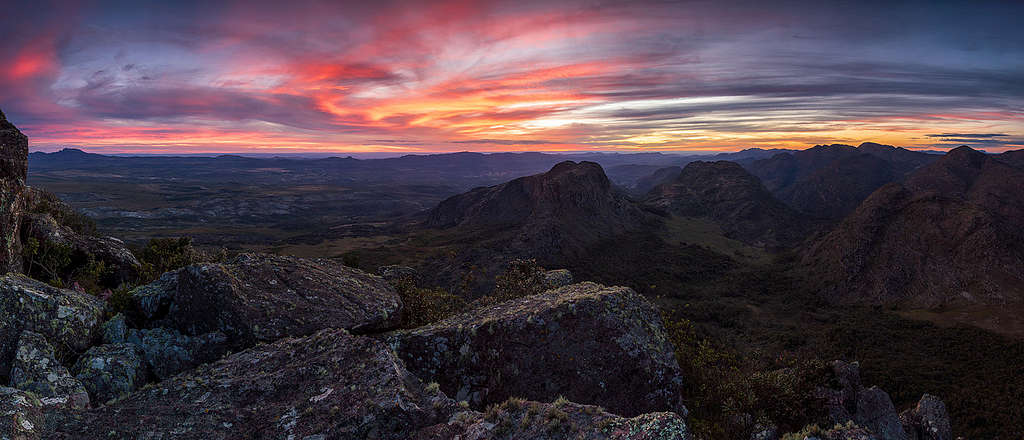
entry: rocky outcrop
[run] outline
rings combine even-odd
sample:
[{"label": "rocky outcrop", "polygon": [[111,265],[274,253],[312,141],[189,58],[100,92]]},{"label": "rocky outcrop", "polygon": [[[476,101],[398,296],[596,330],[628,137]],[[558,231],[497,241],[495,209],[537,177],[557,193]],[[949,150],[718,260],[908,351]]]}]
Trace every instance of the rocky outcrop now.
[{"label": "rocky outcrop", "polygon": [[0,438],[12,440],[35,440],[41,438],[44,431],[44,419],[41,402],[33,394],[12,388],[0,386]]},{"label": "rocky outcrop", "polygon": [[[830,422],[843,425],[852,423],[867,429],[880,440],[908,440],[929,439],[933,437],[922,437],[920,433],[923,429],[935,428],[948,435],[950,423],[941,400],[929,395],[923,397],[917,408],[898,414],[888,394],[884,391],[874,386],[867,388],[862,385],[859,373],[859,364],[855,362],[834,361],[831,365],[838,389],[820,388],[816,393],[824,403]],[[951,438],[947,436],[934,438]]]},{"label": "rocky outcrop", "polygon": [[20,233],[20,220],[25,208],[25,182],[27,174],[28,140],[0,111],[0,275],[9,272],[18,272],[22,269]]},{"label": "rocky outcrop", "polygon": [[811,280],[817,280],[824,295],[836,301],[881,304],[907,304],[923,308],[952,303],[1002,303],[1024,301],[1024,231],[1019,224],[1024,215],[1024,172],[967,147],[961,147],[950,152],[940,160],[911,174],[904,184],[889,184],[876,191],[833,231],[816,242],[803,252],[803,266],[808,268]]},{"label": "rocky outcrop", "polygon": [[142,351],[139,347],[133,344],[119,343],[121,344],[108,344],[92,347],[79,358],[73,369],[77,378],[85,387],[93,398],[95,402],[99,404],[124,397],[139,387],[145,384],[148,378]]},{"label": "rocky outcrop", "polygon": [[55,355],[54,350],[41,334],[25,330],[21,335],[11,371],[11,386],[26,391],[30,391],[40,398],[43,406],[54,406],[79,409],[88,407],[90,401],[88,393],[82,384],[70,374],[67,368],[60,364]]},{"label": "rocky outcrop", "polygon": [[419,274],[417,270],[411,267],[399,265],[386,265],[378,268],[377,275],[390,283],[406,280],[415,283],[419,282]]},{"label": "rocky outcrop", "polygon": [[901,413],[900,419],[910,440],[953,440],[952,430],[945,404],[935,396],[924,394],[915,407]]},{"label": "rocky outcrop", "polygon": [[795,245],[809,233],[810,223],[799,214],[779,201],[763,186],[759,180],[736,163],[726,161],[710,162],[697,161],[689,163],[674,180],[655,188],[646,196],[645,203],[679,216],[709,219],[720,227],[725,236],[750,244],[763,247],[787,247]]},{"label": "rocky outcrop", "polygon": [[561,395],[575,402],[604,406],[614,413],[629,416],[655,411],[673,411],[686,415],[679,393],[683,380],[656,308],[629,288],[604,286],[593,283],[581,283],[479,309],[420,328],[390,334],[386,339],[412,372],[427,381],[437,382],[446,393],[479,409],[515,396],[540,401],[552,401]]},{"label": "rocky outcrop", "polygon": [[513,398],[482,413],[465,408],[441,392],[436,384],[425,384],[405,369],[404,364],[388,346],[373,338],[351,335],[343,330],[325,330],[303,338],[288,338],[269,344],[263,344],[142,389],[123,399],[86,412],[48,412],[45,424],[48,439],[110,438],[115,439],[161,438],[190,439],[333,439],[337,438],[482,440],[496,438],[514,439],[661,440],[684,440],[690,437],[683,418],[673,413],[644,414],[630,419],[617,416],[597,407],[580,405],[561,399],[546,404]]},{"label": "rocky outcrop", "polygon": [[325,330],[305,338],[288,338],[241,352],[135,393],[111,406],[87,412],[58,414],[47,421],[53,439],[122,438],[230,439],[271,438],[317,439],[352,438],[408,439],[419,429],[447,422],[459,407],[434,387],[427,386],[406,371],[395,354],[380,342],[369,338],[353,336],[342,330]]},{"label": "rocky outcrop", "polygon": [[543,279],[543,284],[546,289],[555,289],[573,284],[573,276],[570,270],[563,269],[546,270],[542,275]]},{"label": "rocky outcrop", "polygon": [[232,347],[245,347],[290,336],[304,336],[326,328],[340,328],[355,332],[381,331],[396,327],[400,321],[402,305],[397,293],[383,279],[329,260],[250,254],[243,254],[226,263],[193,265],[165,275],[152,284],[138,288],[132,293],[148,326],[174,328],[187,335],[196,336],[219,331],[227,336]]},{"label": "rocky outcrop", "polygon": [[476,412],[464,412],[456,414],[449,422],[426,428],[417,433],[413,440],[481,440],[499,438],[507,440],[530,440],[534,439],[571,440],[689,440],[689,433],[683,418],[674,413],[652,413],[630,418],[623,418],[606,412],[600,407],[581,405],[565,401],[541,403],[515,399],[510,399],[499,405],[495,405],[483,414]]},{"label": "rocky outcrop", "polygon": [[56,288],[20,275],[9,274],[0,278],[0,376],[7,377],[22,332],[28,330],[42,335],[57,351],[56,356],[60,360],[88,348],[98,334],[105,304],[95,297],[70,290]]},{"label": "rocky outcrop", "polygon": [[201,364],[218,360],[228,352],[228,343],[227,338],[223,333],[214,332],[194,337],[185,336],[175,330],[160,328],[153,329],[132,329],[127,332],[124,341],[139,347],[142,351],[145,360],[149,370],[157,379],[162,380],[184,371],[191,369]]}]

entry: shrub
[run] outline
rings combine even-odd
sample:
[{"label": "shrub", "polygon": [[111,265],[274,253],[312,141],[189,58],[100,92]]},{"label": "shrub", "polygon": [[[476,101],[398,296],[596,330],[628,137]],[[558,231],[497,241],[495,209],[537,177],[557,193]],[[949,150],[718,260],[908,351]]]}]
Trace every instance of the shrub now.
[{"label": "shrub", "polygon": [[663,319],[684,377],[688,378],[684,391],[691,417],[692,430],[704,438],[749,438],[754,421],[770,421],[784,431],[797,429],[822,418],[821,405],[815,403],[814,391],[817,387],[826,384],[828,377],[826,365],[819,360],[790,357],[778,357],[772,365],[760,366],[714,344],[709,339],[699,336],[691,321],[666,314]]},{"label": "shrub", "polygon": [[439,288],[426,288],[418,287],[412,279],[400,279],[392,282],[404,305],[404,310],[401,328],[413,328],[439,321],[467,310],[467,303],[460,297]]},{"label": "shrub", "polygon": [[204,261],[203,254],[193,247],[191,238],[187,237],[178,238],[157,238],[151,239],[139,254],[139,259],[142,266],[140,273],[141,283],[148,283],[160,277],[163,273]]},{"label": "shrub", "polygon": [[545,290],[544,268],[538,265],[535,259],[515,259],[510,262],[503,273],[495,277],[495,287],[491,296],[498,302],[514,299],[541,293]]},{"label": "shrub", "polygon": [[46,191],[36,190],[37,198],[28,210],[30,213],[50,215],[57,223],[67,227],[77,233],[85,235],[97,236],[97,229],[95,221],[71,207],[59,199],[55,194]]}]

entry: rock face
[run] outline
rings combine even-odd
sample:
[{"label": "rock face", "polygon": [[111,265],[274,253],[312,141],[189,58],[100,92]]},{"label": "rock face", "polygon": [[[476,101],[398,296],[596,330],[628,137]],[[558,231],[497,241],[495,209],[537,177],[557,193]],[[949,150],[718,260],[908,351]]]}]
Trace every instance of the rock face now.
[{"label": "rock face", "polygon": [[69,290],[56,288],[20,275],[8,274],[0,279],[0,376],[7,376],[22,332],[26,330],[39,333],[57,350],[56,357],[61,358],[87,349],[99,330],[103,313],[104,303],[95,297]]},{"label": "rock face", "polygon": [[904,303],[927,307],[950,303],[1004,303],[1024,300],[1024,229],[1019,221],[1024,217],[1024,171],[1013,167],[967,147],[961,147],[951,151],[940,160],[911,174],[903,184],[888,184],[873,194],[833,231],[804,251],[803,264],[815,271],[811,276],[819,281],[825,294],[834,300],[880,304]]},{"label": "rock face", "polygon": [[359,438],[408,439],[419,429],[448,421],[458,406],[435,388],[428,387],[406,371],[401,362],[384,344],[369,338],[352,336],[341,330],[325,330],[307,338],[286,339],[232,355],[216,363],[202,366],[189,374],[180,375],[134,394],[110,407],[82,413],[68,413],[47,422],[54,438],[80,438],[275,439]]},{"label": "rock face", "polygon": [[85,387],[97,403],[102,403],[125,396],[147,382],[147,372],[142,351],[139,347],[133,344],[119,343],[121,344],[108,344],[92,347],[80,357],[73,369],[78,380],[82,382]]},{"label": "rock face", "polygon": [[44,431],[44,420],[41,403],[34,395],[17,389],[0,386],[0,438],[14,440],[32,440],[39,439]]},{"label": "rock face", "polygon": [[542,275],[545,288],[550,289],[554,289],[573,284],[573,276],[570,270],[564,269],[555,269],[546,271]]},{"label": "rock face", "polygon": [[7,121],[6,117],[0,111],[0,275],[9,272],[20,272],[21,266],[20,219],[25,207],[25,182],[27,174],[28,140],[14,125]]},{"label": "rock face", "polygon": [[934,160],[934,156],[900,148],[872,143],[865,143],[857,147],[839,144],[829,145],[819,145],[806,150],[782,153],[750,163],[746,167],[764,183],[765,187],[780,200],[803,214],[816,218],[828,220],[838,220],[854,210],[860,202],[884,184],[901,180],[908,173]]},{"label": "rock face", "polygon": [[819,397],[825,404],[829,419],[833,423],[842,425],[852,423],[867,429],[880,440],[905,440],[930,439],[934,437],[922,437],[920,433],[927,428],[936,427],[936,431],[949,436],[933,438],[951,438],[949,421],[943,402],[933,396],[925,395],[916,409],[905,411],[902,415],[898,415],[888,394],[877,387],[866,388],[861,384],[858,362],[848,363],[841,361],[835,361],[831,364],[839,389],[820,388],[817,392]]},{"label": "rock face", "polygon": [[507,440],[530,440],[534,439],[571,440],[685,440],[690,437],[684,419],[673,413],[651,413],[628,419],[607,413],[599,407],[580,405],[568,402],[542,403],[511,399],[481,414],[474,412],[460,412],[448,422],[421,430],[413,439],[422,440],[446,439],[451,440],[481,440],[499,438]]},{"label": "rock face", "polygon": [[197,336],[213,332],[226,334],[232,347],[244,347],[285,337],[308,335],[325,328],[341,328],[355,332],[365,332],[387,330],[398,325],[402,308],[400,300],[393,288],[380,278],[329,260],[313,260],[268,255],[244,254],[227,263],[193,265],[163,276],[152,284],[138,288],[133,293],[150,325],[175,328],[186,335]]},{"label": "rock face", "polygon": [[53,349],[43,336],[37,333],[29,331],[24,331],[21,336],[11,371],[11,385],[21,390],[29,391],[38,396],[44,406],[55,406],[80,409],[88,407],[90,401],[88,393],[82,384],[72,376],[68,370],[58,362]]},{"label": "rock face", "polygon": [[909,440],[953,440],[953,436],[948,414],[944,403],[934,396],[925,393],[914,408],[909,409],[900,414],[900,419],[906,430]]},{"label": "rock face", "polygon": [[759,180],[736,163],[726,161],[708,162],[696,161],[686,165],[676,179],[653,189],[646,197],[645,203],[683,217],[708,218],[720,226],[725,236],[754,245],[772,247],[786,247],[794,245],[804,238],[808,232],[810,224],[799,214],[779,201],[763,186]]},{"label": "rock face", "polygon": [[214,361],[222,357],[226,354],[228,346],[227,336],[219,332],[215,332],[193,337],[186,336],[176,331],[162,328],[136,330],[132,329],[127,331],[124,341],[137,346],[141,349],[145,360],[150,372],[158,379],[162,380],[184,371],[191,369],[200,364]]},{"label": "rock face", "polygon": [[683,379],[655,307],[630,289],[621,287],[606,287],[593,283],[581,283],[480,309],[420,328],[392,333],[386,339],[413,372],[425,380],[437,382],[445,392],[479,409],[515,396],[540,401],[551,401],[562,395],[575,402],[604,406],[614,413],[629,416],[656,411],[673,411],[685,415],[679,392]]}]

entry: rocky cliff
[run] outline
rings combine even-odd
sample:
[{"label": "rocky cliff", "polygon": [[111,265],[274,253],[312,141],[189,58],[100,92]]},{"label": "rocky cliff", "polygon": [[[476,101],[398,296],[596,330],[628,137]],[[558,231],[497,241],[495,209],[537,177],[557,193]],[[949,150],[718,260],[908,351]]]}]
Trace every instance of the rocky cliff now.
[{"label": "rocky cliff", "polygon": [[0,273],[11,271],[20,271],[22,267],[21,256],[20,225],[25,203],[25,181],[27,173],[28,140],[0,111]]}]

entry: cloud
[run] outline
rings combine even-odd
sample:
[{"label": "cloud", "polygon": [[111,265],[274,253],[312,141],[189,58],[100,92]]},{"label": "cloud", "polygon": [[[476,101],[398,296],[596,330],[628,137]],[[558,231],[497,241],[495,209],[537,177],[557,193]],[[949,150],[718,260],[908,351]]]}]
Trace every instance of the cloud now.
[{"label": "cloud", "polygon": [[893,5],[883,14],[869,4],[826,5],[784,1],[769,8],[742,2],[643,2],[451,1],[431,3],[385,0],[374,2],[189,2],[173,5],[157,2],[129,7],[107,1],[47,5],[63,14],[42,14],[24,8],[0,19],[12,37],[0,43],[0,104],[9,117],[25,128],[36,146],[70,144],[109,149],[128,144],[133,149],[243,151],[266,148],[355,151],[401,147],[414,151],[472,148],[481,150],[598,148],[613,149],[731,149],[870,140],[917,147],[967,141],[999,147],[1017,145],[1024,136],[1024,84],[1018,77],[1024,65],[1024,37],[1015,20],[1023,7],[1009,4],[938,7],[924,3]]}]

